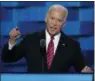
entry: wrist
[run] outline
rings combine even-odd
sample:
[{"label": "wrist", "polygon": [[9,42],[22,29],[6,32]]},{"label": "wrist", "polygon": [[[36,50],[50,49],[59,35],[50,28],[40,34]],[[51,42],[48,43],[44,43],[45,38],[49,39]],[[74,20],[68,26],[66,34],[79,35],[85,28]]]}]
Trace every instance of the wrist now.
[{"label": "wrist", "polygon": [[13,45],[17,42],[16,41],[15,39],[9,39],[9,43]]}]

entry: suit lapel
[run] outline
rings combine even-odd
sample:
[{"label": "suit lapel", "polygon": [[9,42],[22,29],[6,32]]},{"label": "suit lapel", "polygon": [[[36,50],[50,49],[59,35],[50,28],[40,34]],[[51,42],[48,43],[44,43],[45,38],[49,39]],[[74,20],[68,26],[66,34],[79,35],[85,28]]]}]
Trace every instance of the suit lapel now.
[{"label": "suit lapel", "polygon": [[[65,63],[65,55],[67,50],[66,49],[66,44],[67,46],[64,35],[65,34],[61,33],[61,36],[58,44],[54,58],[52,63],[51,68],[50,70],[54,70],[55,67],[59,67],[58,66],[60,63],[61,62],[63,61],[63,59]],[[61,63],[61,64],[62,64],[62,63]]]},{"label": "suit lapel", "polygon": [[[42,52],[41,52],[43,57],[44,65],[44,72],[47,72],[48,70],[47,66],[47,62],[46,51],[46,42],[45,40],[45,45],[43,49],[42,47]],[[45,34],[45,30],[43,31],[39,34],[40,36],[40,40],[44,40],[42,39],[46,40]]]},{"label": "suit lapel", "polygon": [[46,41],[45,35],[45,31],[41,31],[43,32],[40,32],[39,36],[40,34],[40,44],[42,39],[43,41],[44,39],[44,44],[45,42],[44,46],[39,45],[41,46],[40,47],[42,50],[43,56],[47,55],[46,54],[46,46],[45,39]]}]

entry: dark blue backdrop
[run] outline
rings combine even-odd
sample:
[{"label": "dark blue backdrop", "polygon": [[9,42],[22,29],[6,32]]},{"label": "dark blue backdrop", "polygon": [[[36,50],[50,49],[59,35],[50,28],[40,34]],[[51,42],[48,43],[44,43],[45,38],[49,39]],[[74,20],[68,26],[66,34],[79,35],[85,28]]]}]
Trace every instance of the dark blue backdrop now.
[{"label": "dark blue backdrop", "polygon": [[[79,41],[80,45],[81,48],[85,59],[89,66],[93,69],[94,67],[94,2],[92,1],[84,1],[86,2],[81,1],[71,2],[73,1],[66,2],[68,1],[64,1],[58,2],[60,1],[51,2],[53,1],[46,2],[42,1],[36,2],[37,1],[28,2],[22,1],[24,2],[0,2],[0,24],[1,29],[0,33],[1,37],[0,52],[0,57],[1,55],[1,51],[4,45],[8,40],[9,37],[8,36],[9,31],[14,27],[18,26],[23,36],[27,34],[28,33],[42,30],[43,29],[46,27],[45,24],[44,19],[45,21],[45,16],[49,6],[53,4],[60,4],[65,6],[68,10],[68,16],[67,21],[65,26],[66,27],[61,30],[63,31],[68,35],[72,37],[78,41]],[[2,72],[26,72],[27,68],[26,66],[26,62],[24,58],[20,59],[22,60],[15,62],[17,63],[3,63],[0,58],[0,65],[1,63],[0,70]]]}]

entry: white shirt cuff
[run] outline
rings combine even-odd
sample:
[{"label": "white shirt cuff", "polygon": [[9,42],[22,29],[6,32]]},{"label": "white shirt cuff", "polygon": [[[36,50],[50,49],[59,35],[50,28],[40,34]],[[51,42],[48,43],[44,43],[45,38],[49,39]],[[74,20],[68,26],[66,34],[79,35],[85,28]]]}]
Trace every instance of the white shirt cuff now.
[{"label": "white shirt cuff", "polygon": [[12,50],[12,48],[16,45],[14,44],[10,44],[10,42],[7,44],[9,45],[8,49],[11,50]]}]

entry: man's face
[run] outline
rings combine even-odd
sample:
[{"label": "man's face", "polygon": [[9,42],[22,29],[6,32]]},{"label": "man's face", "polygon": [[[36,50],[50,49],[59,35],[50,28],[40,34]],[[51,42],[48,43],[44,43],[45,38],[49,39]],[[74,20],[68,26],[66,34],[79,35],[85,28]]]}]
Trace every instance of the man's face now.
[{"label": "man's face", "polygon": [[64,19],[66,14],[67,13],[61,10],[57,10],[53,9],[54,10],[51,10],[48,14],[46,21],[47,27],[47,31],[48,31],[50,35],[55,35],[59,33],[64,23]]}]

